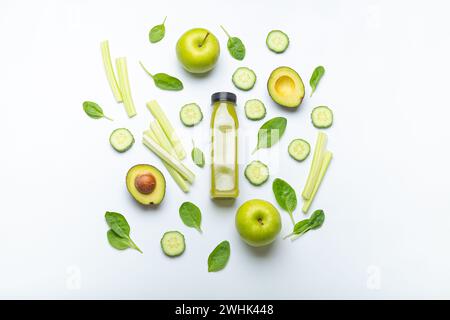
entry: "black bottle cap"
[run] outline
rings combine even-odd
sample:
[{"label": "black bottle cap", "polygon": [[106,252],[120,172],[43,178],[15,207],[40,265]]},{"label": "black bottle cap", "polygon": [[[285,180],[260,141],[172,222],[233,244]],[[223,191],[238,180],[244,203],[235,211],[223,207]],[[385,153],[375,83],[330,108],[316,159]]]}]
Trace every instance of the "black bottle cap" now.
[{"label": "black bottle cap", "polygon": [[217,92],[211,95],[211,103],[213,104],[217,101],[228,101],[233,103],[236,104],[237,98],[235,94],[234,93],[226,92]]}]

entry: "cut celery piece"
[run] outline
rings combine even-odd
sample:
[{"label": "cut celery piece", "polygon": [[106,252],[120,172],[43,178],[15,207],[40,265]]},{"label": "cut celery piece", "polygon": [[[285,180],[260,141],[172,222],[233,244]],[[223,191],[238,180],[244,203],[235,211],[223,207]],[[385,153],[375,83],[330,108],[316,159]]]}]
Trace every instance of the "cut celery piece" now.
[{"label": "cut celery piece", "polygon": [[106,41],[101,42],[101,48],[102,58],[106,74],[110,87],[117,102],[122,102],[123,100],[121,91],[116,78],[111,59],[110,51],[109,47],[109,43],[106,39]]},{"label": "cut celery piece", "polygon": [[[150,124],[150,130],[154,135],[156,138],[156,140],[162,148],[172,155],[172,156],[177,157],[176,153],[158,122],[153,120]],[[183,183],[179,185],[181,189],[185,192],[189,192],[189,187],[186,181],[180,176],[178,172],[175,171],[177,175],[181,178]],[[188,170],[190,169],[185,168]],[[173,178],[176,180],[178,179]]]},{"label": "cut celery piece", "polygon": [[303,190],[302,195],[303,199],[307,200],[310,199],[319,174],[321,163],[322,165],[323,157],[327,141],[327,136],[324,132],[319,132],[318,135],[315,147],[314,154],[306,184]]},{"label": "cut celery piece", "polygon": [[125,57],[121,57],[116,59],[116,65],[118,77],[118,81],[120,89],[122,93],[122,97],[125,108],[127,114],[130,118],[136,115],[136,112],[133,100],[131,94],[130,86],[129,81],[128,75],[127,62]]},{"label": "cut celery piece", "polygon": [[180,162],[177,158],[166,151],[159,145],[154,141],[144,134],[143,137],[143,144],[147,147],[160,158],[166,162],[172,167],[177,170],[180,175],[190,183],[193,183],[195,176],[191,171]]},{"label": "cut celery piece", "polygon": [[[181,189],[183,192],[187,193],[189,190],[189,186],[188,184],[178,172],[165,161],[163,161],[164,166],[165,166],[169,173],[177,184]],[[169,150],[165,148],[168,146],[165,143],[163,139],[166,139],[167,143],[168,143],[167,139],[163,133],[163,138],[157,133],[154,130],[150,129],[151,130],[147,130],[143,133],[152,139],[156,142],[160,144],[161,147],[170,153],[173,150],[169,142]]]},{"label": "cut celery piece", "polygon": [[180,140],[165,114],[162,110],[157,101],[153,100],[149,102],[148,101],[147,106],[154,117],[158,122],[163,130],[166,136],[175,150],[177,156],[179,160],[183,160],[186,156],[186,153],[182,145]]},{"label": "cut celery piece", "polygon": [[323,159],[319,173],[319,175],[312,192],[310,199],[306,200],[304,203],[302,210],[305,214],[308,211],[313,201],[321,183],[324,177],[329,165],[333,155],[331,151],[326,151],[324,154]]}]

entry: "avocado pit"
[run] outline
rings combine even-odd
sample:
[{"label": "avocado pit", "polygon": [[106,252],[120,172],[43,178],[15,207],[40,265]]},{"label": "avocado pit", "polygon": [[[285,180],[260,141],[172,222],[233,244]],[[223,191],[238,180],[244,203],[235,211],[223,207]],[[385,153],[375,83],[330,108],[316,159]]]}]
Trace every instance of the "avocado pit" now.
[{"label": "avocado pit", "polygon": [[142,174],[137,176],[135,179],[135,186],[138,191],[142,194],[150,194],[155,190],[156,186],[156,179],[154,175],[150,173],[145,173],[147,174]]}]

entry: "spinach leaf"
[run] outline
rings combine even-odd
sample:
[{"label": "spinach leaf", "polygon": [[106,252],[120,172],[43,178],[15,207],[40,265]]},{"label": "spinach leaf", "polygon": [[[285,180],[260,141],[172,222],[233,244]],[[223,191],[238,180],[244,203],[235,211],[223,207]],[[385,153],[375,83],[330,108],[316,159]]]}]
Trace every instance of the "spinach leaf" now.
[{"label": "spinach leaf", "polygon": [[310,221],[309,219],[305,219],[295,224],[293,233],[296,234],[301,234],[305,232],[310,229]]},{"label": "spinach leaf", "polygon": [[312,90],[310,96],[311,97],[314,92],[315,92],[316,88],[325,72],[325,70],[323,66],[320,66],[316,67],[311,76],[310,81],[310,85]]},{"label": "spinach leaf", "polygon": [[233,37],[227,32],[225,28],[221,25],[221,27],[227,36],[228,38],[227,47],[229,52],[232,57],[238,60],[243,60],[245,56],[246,50],[244,45],[242,41],[237,37]]},{"label": "spinach leaf", "polygon": [[199,148],[195,147],[192,150],[191,154],[193,162],[198,166],[202,168],[204,167],[205,163],[204,155],[202,151]]},{"label": "spinach leaf", "polygon": [[289,213],[292,222],[295,226],[295,222],[292,214],[296,208],[297,204],[297,199],[295,191],[287,182],[281,179],[277,178],[273,181],[272,188],[273,192],[275,196],[276,200],[280,207]]},{"label": "spinach leaf", "polygon": [[310,230],[312,230],[317,229],[321,227],[325,219],[325,216],[323,210],[316,210],[311,216],[309,219],[305,219],[296,223],[294,227],[293,232],[285,237],[283,238],[285,239],[289,237],[295,236],[292,240],[296,239]]},{"label": "spinach leaf", "polygon": [[104,115],[102,108],[96,103],[91,101],[84,101],[83,104],[83,109],[88,116],[94,119],[106,118],[107,119],[112,121],[113,119],[110,118]]},{"label": "spinach leaf", "polygon": [[284,133],[287,125],[287,119],[283,117],[276,117],[269,120],[261,126],[258,132],[258,142],[256,147],[252,154],[261,148],[269,148],[273,145],[277,143]]},{"label": "spinach leaf", "polygon": [[105,212],[105,219],[108,225],[111,229],[107,233],[107,238],[110,244],[115,248],[121,250],[128,248],[132,248],[142,253],[142,252],[138,247],[132,240],[129,235],[130,231],[130,227],[127,221],[123,215],[119,213],[113,212]]},{"label": "spinach leaf", "polygon": [[105,218],[108,225],[118,236],[123,237],[128,237],[130,232],[130,227],[124,216],[122,214],[114,212],[106,212],[105,214]]},{"label": "spinach leaf", "polygon": [[174,77],[164,73],[151,74],[144,66],[141,61],[140,64],[141,66],[147,74],[152,78],[156,86],[161,89],[166,90],[174,91],[178,91],[183,89],[183,83],[178,79]]},{"label": "spinach leaf", "polygon": [[164,38],[165,34],[165,22],[167,17],[165,17],[162,23],[162,24],[157,25],[152,28],[149,33],[149,39],[151,43],[155,43],[158,42]]},{"label": "spinach leaf", "polygon": [[122,238],[118,235],[111,229],[107,231],[107,238],[110,245],[116,249],[120,250],[124,250],[128,248],[130,248],[130,243],[128,239],[124,238]]},{"label": "spinach leaf", "polygon": [[230,255],[230,245],[228,241],[223,241],[212,251],[208,258],[208,272],[216,272],[222,270],[226,265],[229,259]]},{"label": "spinach leaf", "polygon": [[196,229],[201,233],[202,232],[201,227],[201,212],[199,208],[194,204],[190,202],[185,202],[180,206],[179,211],[180,217],[185,225],[189,227],[192,227]]},{"label": "spinach leaf", "polygon": [[178,79],[174,77],[164,73],[158,73],[152,76],[152,77],[155,83],[155,85],[161,89],[166,90],[178,91],[183,89],[183,85],[181,81]]},{"label": "spinach leaf", "polygon": [[311,216],[309,220],[310,220],[310,223],[311,229],[316,229],[322,226],[323,223],[325,219],[325,216],[323,210],[316,210]]},{"label": "spinach leaf", "polygon": [[198,166],[202,168],[203,168],[205,164],[205,160],[203,152],[200,149],[196,147],[193,141],[192,140],[193,146],[193,148],[191,152],[191,156],[194,163]]}]

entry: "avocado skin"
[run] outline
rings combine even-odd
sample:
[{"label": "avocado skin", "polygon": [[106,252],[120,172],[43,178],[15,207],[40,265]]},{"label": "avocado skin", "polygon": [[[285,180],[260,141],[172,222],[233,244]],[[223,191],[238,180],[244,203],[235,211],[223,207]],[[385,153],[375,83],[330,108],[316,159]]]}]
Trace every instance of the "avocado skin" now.
[{"label": "avocado skin", "polygon": [[[135,200],[141,204],[146,205],[156,205],[162,202],[165,196],[166,186],[166,181],[164,176],[160,170],[153,166],[148,164],[139,164],[130,168],[127,173],[126,178],[126,186],[128,191]],[[155,177],[156,181],[156,186],[154,190],[151,194],[143,194],[138,191],[135,186],[134,182],[137,175],[146,173],[150,173]]]},{"label": "avocado skin", "polygon": [[[284,107],[291,108],[296,108],[301,104],[305,94],[305,88],[302,80],[299,74],[293,69],[284,65],[273,70],[270,75],[267,82],[267,89],[269,94],[273,101],[280,105]],[[294,80],[297,80],[296,87],[296,91],[295,93],[299,96],[295,99],[299,101],[294,104],[283,102],[283,97],[279,96],[280,95],[276,92],[275,85],[277,80],[280,76],[280,74],[283,76],[289,76],[295,82]]]}]

